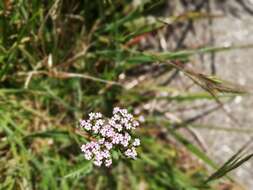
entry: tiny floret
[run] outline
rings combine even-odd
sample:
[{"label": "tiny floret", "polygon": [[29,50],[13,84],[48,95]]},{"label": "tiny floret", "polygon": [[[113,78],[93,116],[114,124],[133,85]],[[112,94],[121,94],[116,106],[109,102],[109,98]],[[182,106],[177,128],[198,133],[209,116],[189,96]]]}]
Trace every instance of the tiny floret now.
[{"label": "tiny floret", "polygon": [[108,167],[112,164],[112,159],[109,159],[105,160],[105,166]]},{"label": "tiny floret", "polygon": [[136,138],[135,140],[134,138],[133,146],[139,146],[140,144],[140,139]]},{"label": "tiny floret", "polygon": [[126,150],[125,153],[126,156],[133,159],[136,159],[137,153],[135,148],[133,147],[131,148]]},{"label": "tiny floret", "polygon": [[109,168],[112,164],[112,151],[117,150],[121,151],[127,158],[136,159],[137,155],[136,147],[140,146],[140,139],[136,138],[132,138],[131,132],[139,125],[138,121],[134,119],[133,115],[129,114],[126,109],[121,109],[118,107],[113,108],[113,116],[110,118],[106,118],[100,113],[90,113],[88,120],[80,120],[80,127],[84,130],[90,134],[93,140],[81,146],[81,150],[83,153],[85,159],[93,161],[93,164],[99,167],[103,165]]}]

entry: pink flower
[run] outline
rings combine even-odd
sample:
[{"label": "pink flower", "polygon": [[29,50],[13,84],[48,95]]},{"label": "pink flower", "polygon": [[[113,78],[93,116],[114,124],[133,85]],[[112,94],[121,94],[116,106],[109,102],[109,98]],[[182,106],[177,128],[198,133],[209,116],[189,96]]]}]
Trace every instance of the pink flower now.
[{"label": "pink flower", "polygon": [[101,113],[89,113],[89,120],[80,120],[80,126],[85,130],[92,136],[97,140],[89,142],[81,146],[81,149],[84,155],[84,158],[88,160],[93,160],[94,165],[99,166],[106,165],[104,166],[108,167],[112,164],[111,151],[116,149],[123,150],[125,156],[129,158],[136,159],[137,153],[135,147],[140,145],[140,139],[136,138],[133,140],[130,131],[136,128],[139,124],[130,113],[128,113],[126,109],[121,109],[117,107],[113,109],[113,116],[107,120]]},{"label": "pink flower", "polygon": [[91,124],[90,122],[84,120],[80,120],[80,126],[86,130],[88,131],[91,130],[92,125]]},{"label": "pink flower", "polygon": [[125,153],[126,156],[133,159],[136,159],[137,153],[134,147],[131,148],[126,150]]},{"label": "pink flower", "polygon": [[108,150],[112,149],[113,146],[112,143],[108,142],[105,142],[105,146]]}]

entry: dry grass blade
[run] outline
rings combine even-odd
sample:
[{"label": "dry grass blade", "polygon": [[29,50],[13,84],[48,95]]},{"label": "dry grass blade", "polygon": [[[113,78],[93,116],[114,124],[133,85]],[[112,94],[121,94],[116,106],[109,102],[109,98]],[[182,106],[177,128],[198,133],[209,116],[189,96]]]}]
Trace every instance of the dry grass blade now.
[{"label": "dry grass blade", "polygon": [[108,80],[103,79],[92,76],[86,74],[74,73],[65,72],[55,71],[49,71],[51,72],[45,71],[32,71],[28,73],[18,73],[19,76],[27,75],[28,77],[34,75],[46,75],[53,78],[63,79],[74,78],[81,78],[98,82],[105,83],[111,85],[123,86],[119,82]]},{"label": "dry grass blade", "polygon": [[247,93],[247,92],[246,88],[240,85],[225,81],[217,78],[218,77],[212,76],[207,76],[203,74],[195,72],[195,71],[188,69],[185,68],[182,63],[178,62],[167,62],[167,63],[183,72],[189,77],[196,83],[201,87],[206,90],[212,95],[216,97],[218,92],[223,93],[235,93],[242,94]]},{"label": "dry grass blade", "polygon": [[230,83],[231,82],[226,82],[215,77],[211,76],[207,76],[203,74],[195,72],[195,71],[188,69],[184,68],[184,66],[179,62],[167,62],[167,63],[186,74],[195,83],[210,94],[221,107],[222,109],[226,114],[235,124],[240,125],[238,120],[230,113],[225,109],[224,105],[219,99],[217,95],[219,93],[231,93],[242,94],[247,93],[246,89],[243,87],[239,85]]}]

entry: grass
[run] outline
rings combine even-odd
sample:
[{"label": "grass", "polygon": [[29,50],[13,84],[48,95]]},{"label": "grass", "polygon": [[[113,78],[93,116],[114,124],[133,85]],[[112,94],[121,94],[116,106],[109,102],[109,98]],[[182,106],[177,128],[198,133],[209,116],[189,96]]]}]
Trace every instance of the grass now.
[{"label": "grass", "polygon": [[[210,53],[235,49],[249,48],[252,46],[210,47],[206,46],[161,52],[151,48],[146,48],[141,42],[148,38],[154,38],[160,31],[172,26],[176,27],[189,21],[194,22],[218,16],[199,12],[187,12],[183,15],[167,17],[156,16],[152,15],[164,6],[164,1],[148,1],[135,6],[129,1],[69,1],[56,0],[42,1],[5,0],[0,2],[0,110],[0,189],[146,189],[174,189],[178,190],[221,189],[221,182],[225,181],[229,184],[233,184],[232,180],[220,179],[233,169],[237,167],[250,158],[252,154],[241,157],[238,153],[220,168],[207,155],[176,127],[174,121],[168,119],[162,111],[157,110],[145,109],[146,104],[164,102],[168,105],[194,105],[196,101],[206,101],[213,104],[222,104],[245,90],[240,87],[216,78],[186,68],[194,55]],[[94,168],[91,163],[85,160],[80,152],[80,145],[87,140],[75,132],[80,118],[85,118],[90,111],[100,111],[109,116],[114,106],[124,107],[133,112],[140,110],[140,115],[144,115],[146,120],[142,127],[138,130],[136,135],[140,136],[142,143],[139,153],[140,157],[135,161],[130,161],[123,159],[116,159],[111,169]],[[168,78],[175,69],[181,71],[187,76],[186,80],[188,84],[198,86],[206,90],[191,91],[166,82]],[[196,119],[181,122],[180,128],[188,128]],[[205,166],[211,166],[216,172],[211,176]]]}]

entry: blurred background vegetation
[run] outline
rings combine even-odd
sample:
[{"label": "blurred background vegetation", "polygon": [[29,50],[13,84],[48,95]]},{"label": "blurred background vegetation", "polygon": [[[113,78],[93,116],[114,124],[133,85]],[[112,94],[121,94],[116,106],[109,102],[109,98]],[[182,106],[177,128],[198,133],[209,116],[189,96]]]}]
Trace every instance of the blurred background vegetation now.
[{"label": "blurred background vegetation", "polygon": [[[179,190],[216,189],[220,190],[243,189],[237,180],[226,174],[251,158],[252,154],[242,154],[246,146],[241,149],[222,166],[217,165],[207,154],[199,136],[190,128],[198,126],[193,123],[220,108],[236,123],[236,119],[224,109],[224,103],[229,102],[238,94],[245,93],[244,88],[213,76],[216,70],[215,64],[211,62],[210,67],[211,75],[200,73],[193,58],[205,54],[212,56],[217,52],[251,47],[250,45],[240,46],[213,46],[212,41],[213,36],[212,31],[208,31],[209,39],[208,43],[202,43],[186,46],[184,42],[187,35],[194,33],[194,23],[204,20],[210,24],[222,15],[215,15],[210,12],[210,0],[173,1],[159,0],[70,0],[30,0],[2,0],[0,4],[0,149],[0,189],[120,189],[164,189]],[[80,118],[85,118],[90,111],[98,111],[110,116],[113,106],[125,107],[138,117],[146,119],[136,134],[141,138],[142,144],[139,150],[139,158],[134,161],[120,159],[113,162],[113,166],[109,169],[92,167],[91,162],[85,160],[80,151],[80,145],[88,140],[77,132]],[[194,112],[192,116],[177,117],[176,115],[186,111]]]}]

